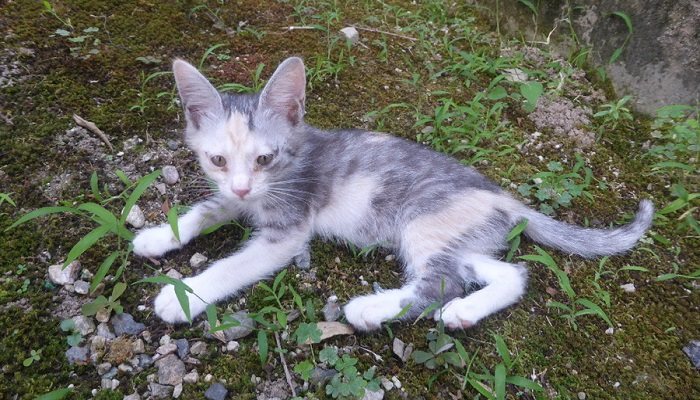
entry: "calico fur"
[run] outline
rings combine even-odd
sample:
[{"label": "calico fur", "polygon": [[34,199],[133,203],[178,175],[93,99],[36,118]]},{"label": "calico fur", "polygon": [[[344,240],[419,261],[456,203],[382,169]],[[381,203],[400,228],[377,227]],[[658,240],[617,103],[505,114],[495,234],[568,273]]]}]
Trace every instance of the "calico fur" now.
[{"label": "calico fur", "polygon": [[[405,270],[405,286],[351,299],[344,309],[347,320],[359,330],[374,330],[410,305],[404,318],[414,317],[435,300],[443,306],[433,314],[451,329],[471,327],[483,318],[516,302],[526,292],[526,268],[496,258],[506,247],[505,235],[521,220],[529,219],[525,234],[535,241],[568,253],[589,257],[621,253],[632,247],[651,224],[654,206],[644,199],[632,223],[615,229],[588,229],[560,222],[526,207],[481,174],[449,157],[416,143],[382,133],[353,130],[322,131],[304,123],[305,73],[302,60],[294,57],[284,60],[261,93],[250,95],[220,94],[194,67],[178,59],[172,65],[187,122],[184,139],[197,155],[204,172],[218,186],[215,195],[196,205],[179,220],[179,242],[167,224],[141,231],[134,240],[134,253],[155,258],[183,246],[209,226],[235,218],[244,218],[256,228],[251,239],[229,257],[216,261],[202,273],[184,280],[199,297],[189,295],[192,316],[202,313],[207,303],[218,302],[286,266],[295,258],[308,265],[308,241],[315,236],[352,243],[359,247],[378,245],[394,250]],[[165,321],[175,323],[187,321],[170,284],[155,299],[155,312]],[[481,288],[466,295],[466,289],[475,285]]]}]

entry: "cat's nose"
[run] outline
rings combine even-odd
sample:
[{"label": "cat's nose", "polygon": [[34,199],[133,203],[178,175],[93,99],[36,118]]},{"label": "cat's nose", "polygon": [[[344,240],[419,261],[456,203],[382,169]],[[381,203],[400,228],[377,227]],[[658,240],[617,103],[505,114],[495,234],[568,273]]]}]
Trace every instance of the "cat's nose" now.
[{"label": "cat's nose", "polygon": [[232,189],[232,190],[238,197],[242,199],[250,192],[250,188],[244,188],[242,189]]}]

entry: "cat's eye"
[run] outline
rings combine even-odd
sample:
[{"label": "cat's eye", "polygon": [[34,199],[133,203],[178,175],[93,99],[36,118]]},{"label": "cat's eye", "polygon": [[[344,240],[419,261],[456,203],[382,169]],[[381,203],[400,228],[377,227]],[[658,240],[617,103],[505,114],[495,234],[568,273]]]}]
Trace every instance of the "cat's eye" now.
[{"label": "cat's eye", "polygon": [[264,154],[266,155],[261,155],[257,157],[256,161],[258,165],[263,166],[267,165],[271,162],[273,158],[273,154]]},{"label": "cat's eye", "polygon": [[223,156],[219,155],[214,155],[216,156],[212,156],[210,159],[213,164],[218,167],[224,167],[226,164],[226,160]]}]

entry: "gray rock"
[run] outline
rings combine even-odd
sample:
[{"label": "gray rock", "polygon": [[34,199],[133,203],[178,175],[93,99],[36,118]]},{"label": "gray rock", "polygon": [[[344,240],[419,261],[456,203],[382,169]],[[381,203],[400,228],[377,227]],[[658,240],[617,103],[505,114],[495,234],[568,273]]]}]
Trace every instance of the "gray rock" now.
[{"label": "gray rock", "polygon": [[312,387],[321,387],[325,385],[329,381],[337,374],[337,371],[333,369],[327,369],[316,367],[312,372],[310,376],[309,382]]},{"label": "gray rock", "polygon": [[177,347],[175,343],[169,343],[159,346],[156,351],[158,354],[165,355],[173,353],[177,350]]},{"label": "gray rock", "polygon": [[223,400],[227,397],[228,391],[224,385],[220,383],[214,383],[206,390],[205,394],[205,398],[209,400]]},{"label": "gray rock", "polygon": [[384,390],[382,389],[377,390],[379,391],[375,391],[365,390],[365,394],[362,400],[382,400],[384,397]]},{"label": "gray rock", "polygon": [[360,38],[359,33],[356,28],[352,27],[346,27],[342,29],[341,28],[340,32],[344,38],[354,44],[358,42]]},{"label": "gray rock", "polygon": [[118,371],[117,367],[111,367],[109,371],[102,375],[104,376],[101,377],[111,379],[115,377],[118,373]]},{"label": "gray rock", "polygon": [[127,364],[120,364],[117,368],[120,373],[125,374],[131,374],[133,371],[133,367]]},{"label": "gray rock", "polygon": [[110,390],[112,385],[111,379],[109,378],[102,378],[101,381],[101,388],[105,390]]},{"label": "gray rock", "polygon": [[149,389],[152,398],[159,398],[163,399],[170,398],[172,394],[173,390],[173,386],[163,385],[153,382],[149,383]]},{"label": "gray rock", "polygon": [[324,317],[325,321],[329,321],[330,322],[338,320],[342,314],[342,311],[340,307],[337,302],[333,302],[329,301],[325,305],[322,310]]},{"label": "gray rock", "polygon": [[181,338],[183,339],[177,339],[175,342],[179,358],[183,360],[186,359],[189,353],[189,343],[187,339]]},{"label": "gray rock", "polygon": [[71,364],[87,364],[89,359],[89,352],[88,348],[84,347],[80,347],[76,346],[77,347],[72,347],[65,352],[66,357],[70,365]]},{"label": "gray rock", "polygon": [[247,336],[251,334],[255,327],[255,321],[250,317],[246,311],[239,311],[232,314],[232,318],[240,322],[239,326],[232,327],[223,331],[226,341],[236,340]]},{"label": "gray rock", "polygon": [[114,328],[114,331],[117,336],[120,336],[125,334],[130,335],[137,335],[145,329],[145,325],[141,323],[134,321],[133,316],[126,313],[121,313],[123,314],[118,314],[112,317],[112,324]]},{"label": "gray rock", "polygon": [[695,367],[695,368],[700,370],[700,341],[696,340],[692,340],[687,346],[683,347],[683,351],[689,358],[692,363]]},{"label": "gray rock", "polygon": [[156,366],[158,369],[158,384],[175,385],[182,383],[182,379],[186,372],[185,364],[173,354],[170,354],[156,361]]},{"label": "gray rock", "polygon": [[174,387],[174,388],[172,396],[174,398],[179,398],[182,393],[183,389],[183,387],[182,383],[179,384]]},{"label": "gray rock", "polygon": [[620,284],[620,288],[624,291],[628,293],[634,293],[636,290],[634,283],[629,283],[621,285]]},{"label": "gray rock", "polygon": [[60,285],[73,284],[78,276],[81,264],[76,260],[67,265],[65,269],[63,268],[63,264],[57,264],[49,266],[48,271],[48,276],[50,281],[55,284]]},{"label": "gray rock", "polygon": [[178,171],[176,167],[171,165],[167,165],[162,168],[162,174],[164,182],[169,185],[174,185],[179,179],[179,175]]},{"label": "gray rock", "polygon": [[177,140],[169,139],[171,140],[167,140],[166,145],[168,148],[169,149],[173,151],[177,150],[180,146],[180,144]]},{"label": "gray rock", "polygon": [[193,254],[189,261],[192,268],[197,269],[201,267],[207,262],[208,258],[202,254],[200,253],[197,253]]},{"label": "gray rock", "polygon": [[134,354],[143,354],[145,351],[145,345],[142,339],[139,338],[132,343],[132,350]]},{"label": "gray rock", "polygon": [[101,336],[93,336],[90,341],[90,352],[93,353],[103,353],[106,349],[107,340],[105,337]]},{"label": "gray rock", "polygon": [[97,371],[99,375],[103,375],[105,374],[112,368],[112,364],[108,362],[106,362],[98,365],[97,366]]},{"label": "gray rock", "polygon": [[207,351],[207,346],[205,342],[201,341],[198,341],[193,343],[190,349],[190,351],[193,355],[197,356],[201,356],[201,355],[206,353]]},{"label": "gray rock", "polygon": [[76,330],[80,332],[81,335],[85,336],[95,331],[95,325],[91,318],[83,316],[84,315],[80,315],[72,318],[74,322]]},{"label": "gray rock", "polygon": [[139,392],[135,392],[132,394],[128,395],[123,398],[123,400],[141,400],[141,396],[137,393]]},{"label": "gray rock", "polygon": [[229,341],[227,344],[226,348],[227,352],[235,352],[239,349],[240,345],[239,342],[235,341]]},{"label": "gray rock", "polygon": [[407,345],[402,341],[398,338],[394,338],[392,345],[392,349],[395,355],[405,363],[410,357],[413,351],[413,344],[411,343]]},{"label": "gray rock", "polygon": [[166,185],[163,183],[159,182],[154,185],[156,189],[161,195],[165,195],[167,190]]},{"label": "gray rock", "polygon": [[171,341],[171,340],[170,336],[166,334],[167,335],[163,335],[159,340],[160,345],[165,345],[170,343]]},{"label": "gray rock", "polygon": [[134,204],[126,218],[126,223],[137,229],[143,227],[145,224],[145,216],[143,212],[140,207],[136,204]]},{"label": "gray rock", "polygon": [[578,392],[577,394],[577,398],[580,400],[586,400],[587,396],[588,395],[584,392]]},{"label": "gray rock", "polygon": [[383,388],[387,391],[389,391],[393,389],[394,388],[394,384],[388,379],[384,377],[382,377],[380,381]]},{"label": "gray rock", "polygon": [[82,280],[79,280],[74,282],[74,292],[82,295],[85,295],[89,293],[90,284],[89,283]]},{"label": "gray rock", "polygon": [[97,325],[97,331],[96,335],[104,338],[107,340],[111,340],[116,338],[116,336],[112,332],[109,327],[106,323],[101,323]]},{"label": "gray rock", "polygon": [[183,378],[183,382],[185,383],[192,384],[197,383],[199,379],[199,375],[196,369],[193,369],[190,373],[186,374]]},{"label": "gray rock", "polygon": [[174,269],[170,269],[165,275],[174,279],[181,279],[183,275],[179,272],[173,268]]},{"label": "gray rock", "polygon": [[143,369],[149,368],[154,362],[153,358],[149,355],[145,354],[140,354],[136,357],[139,359],[139,367]]},{"label": "gray rock", "polygon": [[108,322],[111,316],[111,311],[107,309],[101,309],[95,314],[95,318],[96,318],[98,322],[104,323]]}]

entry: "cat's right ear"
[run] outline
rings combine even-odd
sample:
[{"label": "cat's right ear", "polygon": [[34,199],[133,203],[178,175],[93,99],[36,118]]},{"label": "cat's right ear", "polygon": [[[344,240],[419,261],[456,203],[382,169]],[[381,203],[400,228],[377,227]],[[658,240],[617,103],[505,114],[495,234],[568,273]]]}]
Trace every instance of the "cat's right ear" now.
[{"label": "cat's right ear", "polygon": [[215,119],[223,114],[223,106],[221,97],[218,92],[211,84],[194,66],[180,59],[176,59],[173,64],[173,70],[179,94],[183,104],[187,120],[191,123],[198,129],[201,125],[204,119]]}]

